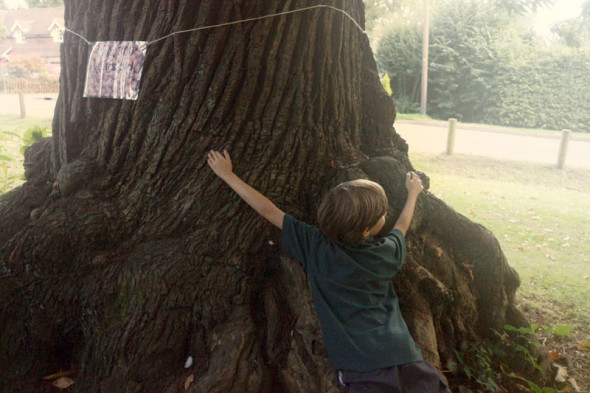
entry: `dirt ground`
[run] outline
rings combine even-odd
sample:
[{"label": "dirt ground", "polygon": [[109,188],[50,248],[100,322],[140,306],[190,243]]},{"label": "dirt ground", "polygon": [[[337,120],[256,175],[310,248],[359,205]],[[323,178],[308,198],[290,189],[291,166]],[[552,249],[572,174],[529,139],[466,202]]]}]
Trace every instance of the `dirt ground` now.
[{"label": "dirt ground", "polygon": [[[540,331],[537,336],[540,338],[541,345],[548,350],[551,354],[555,364],[566,369],[568,378],[573,378],[572,384],[574,389],[573,392],[590,392],[590,346],[590,326],[578,323],[570,318],[567,314],[561,314],[562,320],[557,321],[560,325],[571,327],[573,331],[566,336],[557,336],[548,332]],[[531,324],[537,324],[542,326],[546,323],[548,310],[560,310],[559,305],[555,304],[549,300],[536,298],[534,299],[535,303],[545,303],[546,311],[536,307],[534,308],[527,306],[527,299],[522,298],[520,309]],[[552,318],[560,318],[559,313],[556,313]]]}]

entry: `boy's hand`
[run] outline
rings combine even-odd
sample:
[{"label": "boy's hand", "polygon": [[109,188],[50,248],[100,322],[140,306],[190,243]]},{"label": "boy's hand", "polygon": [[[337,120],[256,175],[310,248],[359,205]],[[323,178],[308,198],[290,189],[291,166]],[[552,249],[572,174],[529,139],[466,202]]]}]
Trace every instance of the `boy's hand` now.
[{"label": "boy's hand", "polygon": [[408,193],[407,199],[400,215],[395,224],[394,228],[399,229],[405,236],[410,227],[414,212],[418,196],[423,190],[423,185],[420,177],[415,172],[411,171],[406,174],[406,186]]},{"label": "boy's hand", "polygon": [[211,150],[208,154],[207,162],[210,167],[216,175],[223,179],[225,179],[229,175],[233,174],[233,167],[229,153],[225,150],[222,152]]},{"label": "boy's hand", "polygon": [[233,167],[229,153],[225,150],[222,152],[211,150],[208,154],[207,160],[208,164],[216,175],[220,177],[231,188],[247,203],[259,214],[281,230],[282,228],[285,213],[276,206],[266,197],[258,191],[246,183],[233,173]]},{"label": "boy's hand", "polygon": [[416,196],[416,197],[422,192],[424,187],[423,186],[421,179],[415,172],[412,171],[407,173],[406,178],[406,187],[408,191],[409,195]]}]

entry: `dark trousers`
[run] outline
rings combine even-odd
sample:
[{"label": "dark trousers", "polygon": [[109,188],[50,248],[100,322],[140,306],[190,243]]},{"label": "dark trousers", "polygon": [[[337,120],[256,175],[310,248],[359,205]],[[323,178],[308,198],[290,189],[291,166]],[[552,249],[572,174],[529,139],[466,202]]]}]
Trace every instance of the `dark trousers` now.
[{"label": "dark trousers", "polygon": [[409,363],[388,368],[365,372],[343,371],[339,371],[338,376],[341,383],[349,388],[349,393],[443,393],[448,391],[446,383],[442,380],[439,371],[428,362],[423,361],[421,362]]}]

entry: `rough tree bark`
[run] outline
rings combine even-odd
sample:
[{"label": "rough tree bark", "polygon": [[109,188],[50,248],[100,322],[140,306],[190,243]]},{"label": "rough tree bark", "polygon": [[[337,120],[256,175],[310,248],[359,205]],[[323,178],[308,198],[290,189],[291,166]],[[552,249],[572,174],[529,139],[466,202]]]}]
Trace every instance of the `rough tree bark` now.
[{"label": "rough tree bark", "polygon": [[[294,14],[178,35],[149,46],[137,102],[82,97],[89,46],[68,32],[62,47],[61,87],[53,125],[53,136],[30,147],[25,158],[27,183],[0,198],[0,295],[2,306],[0,313],[0,386],[2,391],[40,391],[44,386],[41,376],[72,369],[74,382],[70,392],[184,392],[186,379],[194,377],[188,392],[335,392],[339,390],[328,362],[301,266],[280,256],[279,234],[234,195],[206,166],[206,151],[228,147],[235,161],[235,170],[287,212],[312,223],[320,195],[335,182],[364,176],[382,183],[390,199],[390,217],[395,217],[405,199],[404,173],[412,168],[405,143],[394,131],[395,106],[382,90],[367,37],[343,14],[330,9],[315,9]],[[519,276],[508,265],[496,239],[486,229],[467,220],[427,192],[420,199],[408,240],[410,255],[396,283],[407,323],[427,359],[443,369],[462,340],[474,341],[507,322],[518,326],[526,322],[513,304]],[[307,7],[308,1],[182,1],[66,0],[65,25],[92,41],[157,39],[171,32]],[[332,0],[324,3],[343,9],[363,25],[362,0]],[[183,368],[188,355],[194,358],[193,366]]]}]

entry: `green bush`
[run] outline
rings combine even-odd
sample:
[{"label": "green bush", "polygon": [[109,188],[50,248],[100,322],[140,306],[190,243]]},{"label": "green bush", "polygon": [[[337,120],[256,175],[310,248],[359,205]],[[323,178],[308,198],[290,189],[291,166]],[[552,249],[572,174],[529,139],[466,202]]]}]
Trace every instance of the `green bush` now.
[{"label": "green bush", "polygon": [[403,99],[409,102],[419,102],[420,96],[421,49],[422,33],[418,25],[394,25],[389,27],[379,44],[376,55],[376,59],[380,70],[389,75],[393,98],[397,102]]},{"label": "green bush", "polygon": [[401,113],[407,114],[420,113],[420,103],[411,101],[408,97],[402,97],[394,100],[395,104],[396,112]]},{"label": "green bush", "polygon": [[21,153],[24,155],[25,150],[31,145],[38,140],[46,136],[47,136],[47,129],[42,127],[35,125],[26,130],[23,135],[22,139],[24,144],[20,149]]},{"label": "green bush", "polygon": [[499,67],[494,104],[485,110],[481,121],[501,125],[559,130],[566,128],[581,132],[590,132],[590,86],[587,82],[590,71],[590,52],[565,49],[561,51],[552,52],[546,50],[508,62]]},{"label": "green bush", "polygon": [[[432,15],[429,58],[428,114],[434,118],[446,120],[450,117],[469,122],[529,128],[561,129],[568,128],[575,131],[590,132],[590,87],[587,77],[590,73],[590,49],[548,48],[536,42],[534,35],[524,23],[520,23],[518,15],[509,14],[490,3],[471,0],[448,0],[439,2]],[[378,46],[376,57],[380,71],[389,74],[397,111],[401,113],[413,111],[419,102],[421,70],[421,25],[401,20],[385,32]]]},{"label": "green bush", "polygon": [[[22,163],[25,150],[32,144],[38,140],[49,135],[48,129],[35,125],[26,130],[22,135],[18,132],[0,130],[0,158],[0,195],[10,190],[23,182],[24,178],[22,171]],[[21,155],[19,158],[19,150]]]}]

